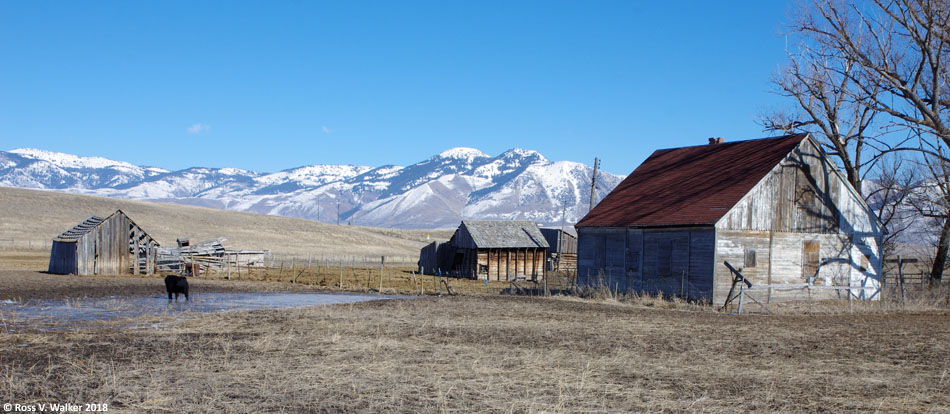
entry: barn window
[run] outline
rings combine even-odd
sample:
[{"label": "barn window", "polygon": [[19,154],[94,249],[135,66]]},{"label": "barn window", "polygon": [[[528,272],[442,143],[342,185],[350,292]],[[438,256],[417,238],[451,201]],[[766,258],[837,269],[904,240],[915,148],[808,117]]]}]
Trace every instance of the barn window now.
[{"label": "barn window", "polygon": [[627,255],[626,263],[627,267],[627,271],[632,272],[640,272],[640,251],[636,250],[629,249],[626,251]]},{"label": "barn window", "polygon": [[756,266],[756,249],[745,248],[744,251],[744,268],[751,268]]},{"label": "barn window", "polygon": [[658,242],[657,259],[657,277],[670,277],[672,274],[672,240],[663,240]]}]

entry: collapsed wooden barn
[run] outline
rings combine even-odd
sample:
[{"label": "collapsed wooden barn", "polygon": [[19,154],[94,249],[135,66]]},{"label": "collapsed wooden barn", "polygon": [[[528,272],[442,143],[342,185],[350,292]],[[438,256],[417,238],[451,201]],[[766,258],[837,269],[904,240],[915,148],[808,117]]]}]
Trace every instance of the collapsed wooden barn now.
[{"label": "collapsed wooden barn", "polygon": [[203,271],[225,271],[232,268],[266,267],[267,258],[272,258],[272,252],[265,250],[233,250],[224,244],[228,240],[222,236],[192,244],[188,238],[177,238],[177,247],[159,248],[157,252],[157,269],[162,272],[192,274],[199,273]]},{"label": "collapsed wooden barn", "polygon": [[113,275],[124,274],[154,274],[158,243],[119,209],[105,218],[94,216],[89,218],[53,239],[52,244],[48,272],[56,274],[96,275],[101,274]]},{"label": "collapsed wooden barn", "polygon": [[518,277],[537,279],[544,278],[546,253],[549,246],[537,225],[530,221],[483,220],[464,220],[448,242],[444,243],[431,243],[420,250],[420,270],[430,274],[439,274],[493,280],[508,280]]},{"label": "collapsed wooden barn", "polygon": [[[750,282],[763,288],[760,298],[766,301],[800,298],[801,290],[785,290],[785,286],[814,286],[830,287],[822,292],[872,299],[879,298],[883,225],[810,136],[804,134],[727,143],[711,138],[709,145],[659,150],[655,152],[578,223],[578,280],[580,285],[599,285],[621,290],[669,294],[720,304],[726,300],[734,278],[724,261],[736,266]],[[849,286],[845,293],[837,286]]]},{"label": "collapsed wooden barn", "polygon": [[576,231],[573,227],[565,226],[560,227],[542,227],[540,230],[544,236],[549,246],[548,252],[549,270],[570,274],[575,274],[577,269],[577,238]]}]

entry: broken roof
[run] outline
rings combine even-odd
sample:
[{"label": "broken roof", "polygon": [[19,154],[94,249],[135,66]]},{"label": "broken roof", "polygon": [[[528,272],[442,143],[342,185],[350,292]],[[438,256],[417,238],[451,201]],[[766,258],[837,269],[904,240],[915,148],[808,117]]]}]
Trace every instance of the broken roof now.
[{"label": "broken roof", "polygon": [[82,236],[86,234],[103,222],[105,218],[96,216],[92,216],[79,224],[57,236],[54,240],[61,241],[66,241],[77,240]]},{"label": "broken roof", "polygon": [[720,143],[697,146],[657,150],[624,180],[578,223],[576,227],[613,227],[713,225],[722,217],[771,170],[806,138],[806,133],[780,137]]},{"label": "broken roof", "polygon": [[537,224],[531,221],[485,220],[463,220],[462,224],[471,236],[476,246],[480,248],[549,248],[548,244],[538,228]]},{"label": "broken roof", "polygon": [[[62,233],[53,239],[54,241],[69,242],[78,240],[83,236],[87,234],[104,222],[117,214],[121,214],[127,218],[130,224],[141,229],[138,225],[121,210],[117,210],[106,217],[93,216],[87,219],[70,229]],[[154,239],[142,230],[140,235],[154,242]],[[154,245],[159,245],[156,241]]]}]

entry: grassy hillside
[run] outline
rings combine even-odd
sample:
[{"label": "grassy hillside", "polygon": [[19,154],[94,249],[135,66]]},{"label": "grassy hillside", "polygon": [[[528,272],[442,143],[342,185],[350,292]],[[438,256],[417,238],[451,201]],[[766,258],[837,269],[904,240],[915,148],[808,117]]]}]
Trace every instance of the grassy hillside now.
[{"label": "grassy hillside", "polygon": [[51,192],[0,187],[0,249],[30,246],[37,249],[48,246],[52,238],[93,215],[105,216],[120,208],[147,232],[165,246],[174,245],[177,238],[184,237],[194,240],[203,240],[216,237],[226,237],[230,247],[241,249],[268,249],[279,255],[313,256],[328,255],[372,256],[377,255],[414,256],[426,242],[426,235],[431,234],[432,239],[449,239],[452,231],[442,230],[436,231],[381,229],[353,226],[340,226],[305,220],[170,204],[145,202]]}]

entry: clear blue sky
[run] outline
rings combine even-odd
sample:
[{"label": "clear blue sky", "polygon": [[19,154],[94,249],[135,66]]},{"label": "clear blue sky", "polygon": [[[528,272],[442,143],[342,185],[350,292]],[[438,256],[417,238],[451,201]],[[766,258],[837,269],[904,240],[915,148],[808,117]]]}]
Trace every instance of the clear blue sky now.
[{"label": "clear blue sky", "polygon": [[767,136],[754,121],[757,115],[789,104],[770,92],[769,76],[785,61],[786,40],[781,34],[791,6],[784,1],[677,2],[673,1],[461,2],[306,1],[214,2],[0,1],[0,150],[27,147],[104,157],[173,169],[195,166],[233,167],[270,172],[310,164],[408,165],[455,146],[475,147],[493,156],[514,147],[538,150],[550,159],[591,163],[597,155],[606,171],[627,175],[655,149],[705,143],[708,136],[723,136],[730,140]]}]

